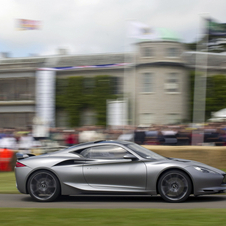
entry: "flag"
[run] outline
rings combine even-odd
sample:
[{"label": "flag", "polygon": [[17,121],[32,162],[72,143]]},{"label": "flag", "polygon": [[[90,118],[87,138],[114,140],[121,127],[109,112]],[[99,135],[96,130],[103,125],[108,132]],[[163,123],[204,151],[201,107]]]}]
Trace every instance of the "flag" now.
[{"label": "flag", "polygon": [[206,23],[207,33],[210,37],[223,37],[225,36],[226,38],[226,23],[219,23],[211,19],[206,19]]},{"label": "flag", "polygon": [[16,21],[16,26],[18,30],[36,30],[40,29],[41,25],[41,22],[36,20],[19,19],[18,19]]},{"label": "flag", "polygon": [[152,28],[148,25],[138,22],[130,22],[129,25],[128,33],[128,37],[139,39],[143,39],[150,40],[158,39],[159,35],[157,31],[156,30]]}]

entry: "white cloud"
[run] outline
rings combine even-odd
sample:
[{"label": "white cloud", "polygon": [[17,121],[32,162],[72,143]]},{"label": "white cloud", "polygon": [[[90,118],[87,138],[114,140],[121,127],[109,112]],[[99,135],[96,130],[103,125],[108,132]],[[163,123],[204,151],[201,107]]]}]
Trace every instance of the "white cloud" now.
[{"label": "white cloud", "polygon": [[[63,1],[57,0],[1,0],[0,15],[0,47],[5,51],[10,51],[15,56],[25,56],[30,53],[43,54],[52,54],[56,53],[57,48],[68,47],[71,54],[85,54],[105,52],[123,52],[125,48],[126,38],[126,20],[131,19],[146,23],[154,27],[165,27],[173,30],[186,42],[190,42],[195,40],[200,29],[200,13],[207,12],[214,18],[222,22],[226,22],[225,10],[226,4],[224,0],[213,1],[209,0],[138,0],[126,0],[122,1],[118,0],[67,0]],[[15,18],[21,18],[38,20],[42,20],[42,29],[37,31],[16,31],[15,26]]]}]

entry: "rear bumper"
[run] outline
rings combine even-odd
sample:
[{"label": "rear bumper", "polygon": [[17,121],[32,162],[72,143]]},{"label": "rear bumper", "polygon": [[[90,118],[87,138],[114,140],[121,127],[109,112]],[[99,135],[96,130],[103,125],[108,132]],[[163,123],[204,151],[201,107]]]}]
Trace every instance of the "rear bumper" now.
[{"label": "rear bumper", "polygon": [[26,167],[15,167],[15,172],[16,182],[16,186],[19,192],[22,193],[26,194],[28,193],[26,187],[26,183],[29,173],[30,175],[31,169],[32,168]]}]

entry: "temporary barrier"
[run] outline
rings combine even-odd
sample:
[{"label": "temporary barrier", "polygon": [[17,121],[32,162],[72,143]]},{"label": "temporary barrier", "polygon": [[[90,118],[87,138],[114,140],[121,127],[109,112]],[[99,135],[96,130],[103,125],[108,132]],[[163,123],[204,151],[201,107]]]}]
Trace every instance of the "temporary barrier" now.
[{"label": "temporary barrier", "polygon": [[6,148],[2,149],[0,149],[0,171],[12,171],[12,168],[11,161],[14,154],[15,153],[11,150]]},{"label": "temporary barrier", "polygon": [[190,146],[192,145],[186,146],[167,146],[155,145],[157,146],[151,145],[144,145],[144,147],[161,155],[164,156],[168,157],[185,159],[192,160],[199,162],[218,168],[222,169],[226,169],[226,146]]}]

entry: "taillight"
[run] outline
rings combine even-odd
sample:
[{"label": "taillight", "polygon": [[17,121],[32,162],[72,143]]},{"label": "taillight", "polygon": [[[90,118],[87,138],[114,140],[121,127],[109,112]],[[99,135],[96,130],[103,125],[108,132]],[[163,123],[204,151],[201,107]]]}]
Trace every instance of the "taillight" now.
[{"label": "taillight", "polygon": [[19,162],[16,162],[16,167],[24,167],[27,166]]}]

